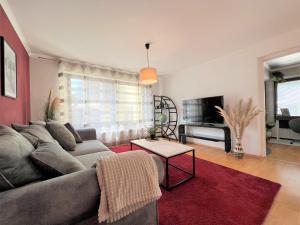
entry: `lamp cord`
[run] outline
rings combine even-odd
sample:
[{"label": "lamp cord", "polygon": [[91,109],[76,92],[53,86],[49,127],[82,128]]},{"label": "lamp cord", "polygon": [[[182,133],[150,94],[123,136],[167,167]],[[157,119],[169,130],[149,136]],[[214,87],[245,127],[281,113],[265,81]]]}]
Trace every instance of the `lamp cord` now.
[{"label": "lamp cord", "polygon": [[149,61],[148,48],[147,50],[147,59],[148,69],[149,67]]}]

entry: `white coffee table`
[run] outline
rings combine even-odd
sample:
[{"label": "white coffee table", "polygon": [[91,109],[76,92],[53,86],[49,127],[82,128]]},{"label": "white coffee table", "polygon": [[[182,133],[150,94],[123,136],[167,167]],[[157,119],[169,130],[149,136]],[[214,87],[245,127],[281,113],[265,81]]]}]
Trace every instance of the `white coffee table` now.
[{"label": "white coffee table", "polygon": [[[166,175],[165,180],[165,184],[161,186],[163,186],[166,190],[169,190],[178,186],[182,184],[195,177],[195,152],[194,148],[189,146],[178,143],[165,140],[162,139],[156,140],[138,139],[140,140],[134,140],[130,142],[131,144],[131,149],[132,151],[132,146],[133,144],[138,146],[165,159],[165,171]],[[169,163],[169,159],[183,154],[188,153],[188,152],[192,152],[192,172],[187,171],[181,168],[176,165]],[[169,182],[169,166],[171,166],[178,170],[179,170],[189,175],[188,177],[172,185]]]}]

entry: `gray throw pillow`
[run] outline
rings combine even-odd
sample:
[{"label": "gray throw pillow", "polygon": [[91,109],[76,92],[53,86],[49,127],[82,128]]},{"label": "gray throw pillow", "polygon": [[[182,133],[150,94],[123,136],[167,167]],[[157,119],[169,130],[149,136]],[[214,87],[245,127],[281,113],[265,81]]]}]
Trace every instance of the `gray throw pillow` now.
[{"label": "gray throw pillow", "polygon": [[46,126],[46,122],[44,121],[30,121],[29,124],[31,125],[35,125]]},{"label": "gray throw pillow", "polygon": [[0,125],[0,191],[2,191],[21,186],[34,181],[43,179],[43,176],[36,166],[31,162],[30,155],[34,148],[31,143],[27,141],[24,137],[11,128],[6,126]]},{"label": "gray throw pillow", "polygon": [[76,143],[81,143],[83,142],[79,134],[72,125],[73,124],[67,123],[66,122],[65,126],[73,135],[75,139]]},{"label": "gray throw pillow", "polygon": [[19,132],[24,129],[29,127],[29,125],[25,125],[21,124],[12,123],[11,126],[13,129]]},{"label": "gray throw pillow", "polygon": [[10,182],[1,171],[0,169],[0,192],[2,191],[11,189],[15,187],[14,185],[10,183]]},{"label": "gray throw pillow", "polygon": [[50,133],[58,142],[65,150],[72,151],[75,146],[76,146],[76,142],[74,137],[73,135],[64,125],[57,122],[48,122],[46,125],[46,127]]},{"label": "gray throw pillow", "polygon": [[43,172],[45,176],[50,177],[54,177],[71,173],[86,169],[86,167],[77,159],[64,150],[60,145],[52,143],[39,143],[38,148],[31,153],[31,157],[34,162]]},{"label": "gray throw pillow", "polygon": [[57,143],[56,141],[51,135],[45,127],[41,125],[29,125],[28,127],[21,130],[20,133],[21,134],[28,140],[31,142],[34,147],[37,147],[39,141],[44,142]]}]

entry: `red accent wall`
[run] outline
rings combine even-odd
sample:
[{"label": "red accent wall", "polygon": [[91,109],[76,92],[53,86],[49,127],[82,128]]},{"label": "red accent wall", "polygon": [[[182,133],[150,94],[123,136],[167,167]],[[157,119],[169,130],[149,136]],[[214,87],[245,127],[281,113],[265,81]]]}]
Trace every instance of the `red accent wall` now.
[{"label": "red accent wall", "polygon": [[12,123],[27,123],[30,119],[30,86],[29,63],[29,56],[27,52],[17,34],[0,4],[0,36],[3,36],[4,38],[10,45],[14,50],[17,56],[17,99],[13,99],[5,97],[0,94],[0,124],[10,125]]}]

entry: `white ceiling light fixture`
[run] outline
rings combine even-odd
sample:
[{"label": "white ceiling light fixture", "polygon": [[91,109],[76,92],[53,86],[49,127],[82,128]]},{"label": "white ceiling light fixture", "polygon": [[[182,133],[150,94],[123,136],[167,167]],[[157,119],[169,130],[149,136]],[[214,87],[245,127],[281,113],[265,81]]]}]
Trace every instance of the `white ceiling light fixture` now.
[{"label": "white ceiling light fixture", "polygon": [[150,47],[150,43],[146,43],[145,45],[147,52],[147,61],[148,67],[142,68],[140,71],[140,83],[144,85],[151,85],[158,82],[157,74],[157,70],[154,68],[149,66],[149,57],[148,52]]}]

